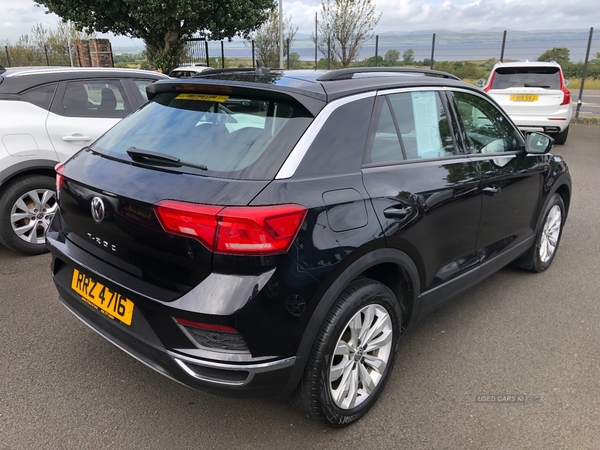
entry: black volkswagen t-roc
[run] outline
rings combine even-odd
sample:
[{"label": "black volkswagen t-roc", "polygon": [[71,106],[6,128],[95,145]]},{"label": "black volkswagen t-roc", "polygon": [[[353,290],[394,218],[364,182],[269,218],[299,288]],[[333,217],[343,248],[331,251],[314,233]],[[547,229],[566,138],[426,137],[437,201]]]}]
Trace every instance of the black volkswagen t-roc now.
[{"label": "black volkswagen t-roc", "polygon": [[111,342],[160,373],[192,387],[216,394],[245,397],[270,396],[288,398],[312,417],[332,427],[343,427],[361,418],[374,405],[392,372],[401,334],[428,312],[511,262],[537,272],[547,269],[555,256],[570,202],[571,180],[564,160],[549,153],[554,141],[541,133],[521,133],[488,95],[446,73],[404,69],[357,69],[323,72],[213,71],[192,79],[158,81],[147,88],[150,101],[57,169],[59,208],[46,237],[53,256],[52,273],[62,302],[73,314]]}]

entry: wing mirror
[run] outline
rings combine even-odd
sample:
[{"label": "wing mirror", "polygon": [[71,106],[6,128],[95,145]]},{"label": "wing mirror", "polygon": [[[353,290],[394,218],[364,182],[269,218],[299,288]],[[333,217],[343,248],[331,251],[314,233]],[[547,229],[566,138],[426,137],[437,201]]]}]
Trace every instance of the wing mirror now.
[{"label": "wing mirror", "polygon": [[554,139],[551,137],[545,134],[537,132],[525,132],[526,145],[526,149],[527,153],[538,154],[544,154],[548,152],[553,148],[554,144]]},{"label": "wing mirror", "polygon": [[483,87],[485,83],[485,80],[483,79],[479,79],[476,81],[476,85],[479,87]]}]

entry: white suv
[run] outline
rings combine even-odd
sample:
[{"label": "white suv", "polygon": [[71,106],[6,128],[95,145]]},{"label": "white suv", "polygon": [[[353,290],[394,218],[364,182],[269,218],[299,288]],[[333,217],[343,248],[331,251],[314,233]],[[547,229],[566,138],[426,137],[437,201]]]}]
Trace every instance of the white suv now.
[{"label": "white suv", "polygon": [[557,144],[564,144],[567,138],[572,112],[571,95],[559,64],[555,62],[525,62],[497,63],[491,72],[486,85],[481,79],[478,83],[506,112],[521,130],[542,131],[551,135]]},{"label": "white suv", "polygon": [[147,101],[145,86],[157,80],[169,77],[155,72],[128,69],[53,67],[18,67],[5,69],[0,66],[0,243],[13,250],[34,254],[46,251],[45,232],[53,216],[57,206],[54,181],[55,177],[54,166],[59,162],[63,162],[84,146],[92,143],[124,117]]}]

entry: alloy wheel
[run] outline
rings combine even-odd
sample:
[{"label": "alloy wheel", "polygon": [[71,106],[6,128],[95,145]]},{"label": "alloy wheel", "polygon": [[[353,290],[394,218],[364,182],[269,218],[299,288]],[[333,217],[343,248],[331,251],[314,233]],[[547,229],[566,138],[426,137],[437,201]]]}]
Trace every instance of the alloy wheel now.
[{"label": "alloy wheel", "polygon": [[14,204],[11,210],[10,221],[14,233],[23,241],[33,244],[44,244],[45,240],[45,233],[58,207],[55,191],[47,189],[35,189],[27,192],[20,196]]},{"label": "alloy wheel", "polygon": [[382,378],[391,356],[393,339],[393,324],[389,314],[382,305],[372,304],[363,308],[355,314],[345,326],[336,345],[329,372],[329,383],[331,396],[337,406],[342,409],[346,410],[354,408],[364,402],[374,391]]},{"label": "alloy wheel", "polygon": [[560,234],[562,219],[562,213],[561,209],[558,205],[554,205],[550,210],[546,218],[542,232],[539,251],[540,260],[544,263],[548,262],[551,259],[555,252]]}]

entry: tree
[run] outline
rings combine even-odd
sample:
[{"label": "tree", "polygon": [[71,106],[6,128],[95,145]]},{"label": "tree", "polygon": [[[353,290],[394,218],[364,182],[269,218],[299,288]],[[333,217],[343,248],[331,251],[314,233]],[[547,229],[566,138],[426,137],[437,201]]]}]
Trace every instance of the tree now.
[{"label": "tree", "polygon": [[351,63],[357,60],[359,51],[363,43],[372,38],[374,29],[381,18],[381,14],[375,15],[375,7],[370,0],[324,0],[321,6],[321,19],[318,23],[318,49],[327,58],[328,40],[330,40],[330,46],[333,59],[338,60],[344,68],[348,67]]},{"label": "tree", "polygon": [[396,65],[399,59],[400,55],[398,50],[390,49],[392,50],[388,50],[385,54],[384,59],[386,66],[392,66]]},{"label": "tree", "polygon": [[[266,67],[280,67],[279,54],[279,13],[276,8],[271,14],[266,22],[254,33],[250,37],[254,40],[257,59]],[[282,22],[284,34],[284,59],[288,52],[287,43],[289,39],[290,47],[293,42],[298,28],[292,25],[292,16],[284,16]]]},{"label": "tree", "polygon": [[563,47],[555,47],[546,51],[536,60],[538,61],[549,62],[554,61],[561,65],[561,66],[566,65],[570,62],[570,49]]},{"label": "tree", "polygon": [[403,54],[403,64],[406,65],[413,65],[414,63],[414,50],[412,49],[407,49]]},{"label": "tree", "polygon": [[117,35],[122,35],[144,39],[149,61],[157,68],[167,73],[179,64],[185,52],[185,40],[200,30],[208,38],[217,40],[239,36],[247,36],[264,22],[273,8],[275,0],[232,0],[224,1],[202,0],[33,0],[39,5],[43,5],[51,12],[55,13],[63,19],[72,21],[79,30],[94,31],[104,33],[111,32]]}]

